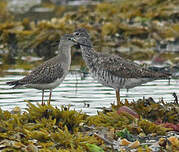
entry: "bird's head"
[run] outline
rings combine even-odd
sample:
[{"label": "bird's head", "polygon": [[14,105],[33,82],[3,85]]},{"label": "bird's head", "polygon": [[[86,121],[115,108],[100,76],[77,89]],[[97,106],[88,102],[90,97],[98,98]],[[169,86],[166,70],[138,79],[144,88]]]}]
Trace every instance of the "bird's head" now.
[{"label": "bird's head", "polygon": [[62,36],[61,35],[60,39],[57,40],[50,45],[53,47],[55,47],[59,45],[59,46],[63,46],[61,45],[66,46],[67,46],[71,47],[75,45],[77,45],[77,41],[76,43],[73,39],[73,36],[74,38],[73,34],[66,34]]},{"label": "bird's head", "polygon": [[77,38],[81,37],[90,38],[90,37],[87,30],[85,28],[82,28],[75,30],[73,34],[74,37]]},{"label": "bird's head", "polygon": [[60,45],[63,45],[61,44],[66,45],[72,47],[72,46],[77,45],[77,44],[78,43],[73,40],[74,38],[73,34],[66,34],[62,36],[61,35],[60,41]]},{"label": "bird's head", "polygon": [[79,45],[88,47],[92,47],[90,40],[90,37],[87,30],[83,28],[82,28],[75,30],[75,32],[71,34],[74,36],[72,37],[73,41],[77,43]]}]

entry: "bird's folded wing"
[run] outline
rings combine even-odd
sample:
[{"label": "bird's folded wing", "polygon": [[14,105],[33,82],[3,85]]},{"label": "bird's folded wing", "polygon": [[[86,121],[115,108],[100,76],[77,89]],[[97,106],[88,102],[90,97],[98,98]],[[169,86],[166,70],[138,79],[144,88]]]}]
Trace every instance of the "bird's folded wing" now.
[{"label": "bird's folded wing", "polygon": [[102,56],[104,57],[99,58],[98,62],[99,68],[101,68],[107,71],[113,75],[120,77],[127,78],[167,78],[168,76],[168,75],[145,68],[136,63],[133,62],[129,60],[126,60],[118,56],[119,57],[114,56],[106,57]]},{"label": "bird's folded wing", "polygon": [[50,83],[54,82],[57,78],[61,78],[63,76],[63,72],[64,72],[62,67],[58,64],[49,64],[51,65],[46,64],[47,65],[43,66],[44,64],[42,64],[42,65],[38,67],[35,69],[25,77],[23,79],[19,80],[19,83],[22,84],[37,84]]}]

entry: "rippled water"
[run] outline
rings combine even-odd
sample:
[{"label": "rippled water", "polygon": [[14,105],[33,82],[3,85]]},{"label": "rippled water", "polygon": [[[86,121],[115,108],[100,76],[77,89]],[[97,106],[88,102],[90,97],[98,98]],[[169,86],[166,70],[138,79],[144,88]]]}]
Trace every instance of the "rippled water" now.
[{"label": "rippled water", "polygon": [[[105,87],[100,84],[88,75],[84,78],[78,73],[74,74],[70,73],[66,78],[64,82],[60,86],[53,90],[51,104],[56,106],[65,105],[69,105],[77,110],[81,110],[89,114],[96,114],[97,110],[101,110],[103,106],[104,107],[109,107],[111,102],[112,104],[115,100],[115,91],[111,88]],[[16,106],[18,106],[25,110],[27,103],[23,100],[28,100],[34,103],[41,102],[41,91],[39,90],[26,88],[22,89],[10,89],[10,86],[6,85],[6,81],[15,80],[22,78],[23,76],[16,73],[17,72],[23,72],[23,70],[9,70],[9,74],[3,77],[0,77],[0,108],[7,110],[12,110]],[[145,84],[131,89],[127,93],[126,89],[121,89],[121,99],[124,101],[126,98],[130,101],[145,97],[145,98],[152,97],[155,101],[159,101],[163,97],[164,101],[173,102],[174,98],[171,93],[175,92],[179,96],[179,79],[172,79],[169,86],[168,80],[158,80],[151,82]],[[45,93],[45,99],[47,102],[49,93],[47,90]],[[85,106],[85,103],[91,105],[88,107]]]}]

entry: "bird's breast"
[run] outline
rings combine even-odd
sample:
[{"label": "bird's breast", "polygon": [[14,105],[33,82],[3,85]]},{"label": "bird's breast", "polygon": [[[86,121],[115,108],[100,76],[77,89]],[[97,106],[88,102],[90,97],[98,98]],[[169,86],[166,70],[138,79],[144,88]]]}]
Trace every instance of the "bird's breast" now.
[{"label": "bird's breast", "polygon": [[93,78],[97,80],[104,85],[110,87],[114,88],[118,88],[120,86],[124,85],[124,79],[121,78],[113,75],[109,72],[101,69],[99,68],[92,68],[90,71],[92,75]]}]

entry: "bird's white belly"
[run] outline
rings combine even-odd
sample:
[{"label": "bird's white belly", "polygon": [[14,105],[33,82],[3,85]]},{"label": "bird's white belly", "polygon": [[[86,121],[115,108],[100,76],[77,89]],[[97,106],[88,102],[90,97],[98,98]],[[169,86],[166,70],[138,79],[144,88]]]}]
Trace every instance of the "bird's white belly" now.
[{"label": "bird's white belly", "polygon": [[153,79],[147,78],[142,78],[138,79],[134,78],[118,78],[118,81],[117,78],[115,82],[115,80],[113,81],[103,79],[99,78],[97,80],[105,86],[111,87],[115,89],[120,89],[124,88],[128,89],[133,88],[135,87],[151,81],[153,81]]},{"label": "bird's white belly", "polygon": [[138,78],[140,79],[134,78],[128,78],[126,79],[125,88],[130,89],[128,88],[133,88],[137,86],[139,86],[143,84],[154,80],[155,79],[149,78]]},{"label": "bird's white belly", "polygon": [[134,78],[123,78],[116,76],[109,75],[107,72],[90,72],[92,73],[92,77],[97,80],[99,80],[97,81],[105,86],[111,87],[115,89],[130,88],[132,88],[140,85],[153,80],[154,79],[148,78],[138,78],[140,79]]},{"label": "bird's white belly", "polygon": [[60,85],[64,79],[66,77],[61,77],[63,78],[58,79],[55,81],[51,83],[37,84],[29,84],[24,87],[39,89],[40,90],[53,89]]}]

